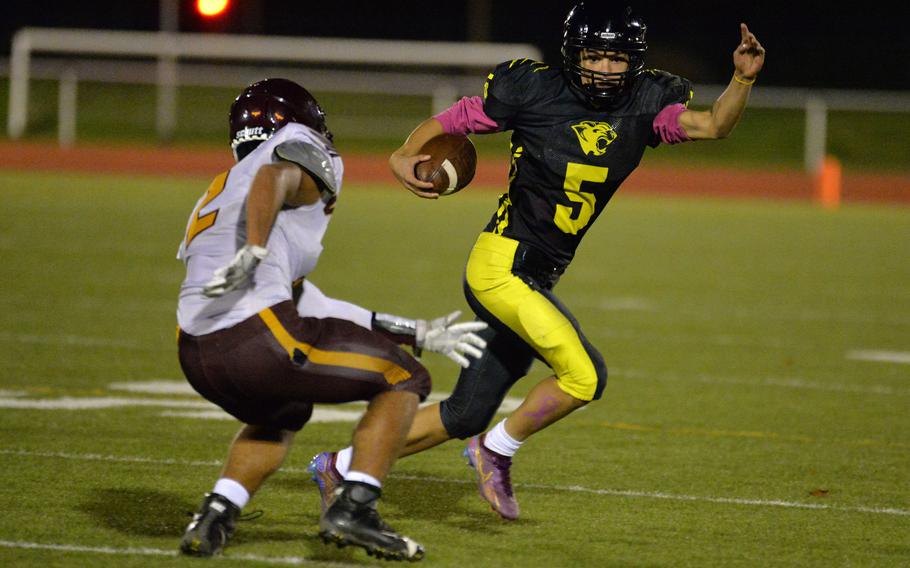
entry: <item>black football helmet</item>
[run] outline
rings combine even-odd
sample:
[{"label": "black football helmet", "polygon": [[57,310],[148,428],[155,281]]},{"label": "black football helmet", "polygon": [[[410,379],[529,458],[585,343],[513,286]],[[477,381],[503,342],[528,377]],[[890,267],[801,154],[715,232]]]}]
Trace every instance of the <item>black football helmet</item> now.
[{"label": "black football helmet", "polygon": [[331,141],[333,136],[327,128],[324,112],[314,97],[304,88],[292,81],[280,78],[270,78],[253,83],[245,88],[232,104],[229,117],[231,145],[235,158],[239,161],[286,124],[292,122],[303,124],[317,131]]},{"label": "black football helmet", "polygon": [[[628,93],[635,79],[644,70],[644,54],[647,49],[646,27],[643,21],[632,13],[631,7],[607,0],[587,4],[583,1],[575,5],[565,20],[562,53],[565,71],[573,88],[580,92],[594,106],[611,106]],[[620,73],[604,73],[582,68],[580,56],[583,49],[612,51],[626,54],[630,59],[627,71]]]}]

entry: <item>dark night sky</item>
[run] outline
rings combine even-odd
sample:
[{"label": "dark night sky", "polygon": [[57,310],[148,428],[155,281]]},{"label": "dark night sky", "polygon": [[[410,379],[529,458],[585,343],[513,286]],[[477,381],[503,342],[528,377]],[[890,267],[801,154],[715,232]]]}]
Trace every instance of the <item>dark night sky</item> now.
[{"label": "dark night sky", "polygon": [[[910,36],[905,29],[910,16],[910,7],[884,9],[899,3],[872,3],[865,12],[855,3],[846,8],[832,8],[836,3],[815,1],[692,2],[641,1],[634,4],[648,25],[649,65],[664,68],[700,83],[724,83],[732,71],[731,54],[739,39],[738,22],[746,22],[768,51],[768,60],[760,82],[773,86],[910,90]],[[270,34],[461,41],[469,37],[467,2],[388,2],[235,0],[230,20],[214,26],[204,26],[192,11],[191,0],[180,0],[184,6],[181,21],[182,31],[221,31]],[[21,26],[79,27],[152,30],[158,27],[158,4],[155,0],[55,2],[49,11],[47,3],[19,0],[5,0],[0,28],[0,54],[8,56],[10,35]],[[557,58],[563,20],[573,1],[534,2],[514,0],[491,0],[490,36],[493,41],[536,43],[552,62]]]}]

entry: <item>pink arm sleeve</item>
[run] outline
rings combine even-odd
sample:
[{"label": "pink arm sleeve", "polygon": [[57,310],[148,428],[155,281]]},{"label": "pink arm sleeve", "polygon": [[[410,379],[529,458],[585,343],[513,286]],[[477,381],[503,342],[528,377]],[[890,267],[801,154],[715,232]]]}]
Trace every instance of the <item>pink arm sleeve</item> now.
[{"label": "pink arm sleeve", "polygon": [[687,110],[686,106],[680,103],[676,103],[663,108],[655,117],[652,126],[655,133],[659,135],[662,142],[666,144],[674,144],[691,140],[688,135],[679,123],[679,115]]},{"label": "pink arm sleeve", "polygon": [[445,132],[449,134],[459,134],[463,135],[471,133],[480,134],[500,131],[501,129],[498,124],[483,112],[483,99],[478,96],[462,98],[448,109],[434,116],[442,125]]}]

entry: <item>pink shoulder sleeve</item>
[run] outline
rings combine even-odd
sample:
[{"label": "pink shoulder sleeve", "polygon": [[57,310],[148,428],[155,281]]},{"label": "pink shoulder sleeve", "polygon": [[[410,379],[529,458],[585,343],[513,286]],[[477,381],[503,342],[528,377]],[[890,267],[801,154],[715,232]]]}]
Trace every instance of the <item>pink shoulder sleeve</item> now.
[{"label": "pink shoulder sleeve", "polygon": [[446,110],[434,116],[442,125],[445,132],[451,134],[459,134],[463,135],[471,133],[478,134],[497,132],[501,130],[498,124],[484,113],[482,97],[477,96],[472,97],[464,97]]},{"label": "pink shoulder sleeve", "polygon": [[656,115],[652,124],[653,131],[660,136],[661,141],[666,144],[674,144],[691,140],[688,135],[679,123],[679,116],[687,110],[686,106],[680,103],[675,103],[664,108]]}]

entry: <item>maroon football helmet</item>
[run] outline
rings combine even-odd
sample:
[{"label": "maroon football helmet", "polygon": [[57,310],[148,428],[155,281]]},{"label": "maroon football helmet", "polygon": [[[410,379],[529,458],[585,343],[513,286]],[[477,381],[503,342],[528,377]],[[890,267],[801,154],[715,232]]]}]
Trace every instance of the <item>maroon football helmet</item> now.
[{"label": "maroon football helmet", "polygon": [[306,125],[320,133],[331,141],[333,136],[327,128],[324,112],[314,97],[304,88],[292,81],[280,78],[270,78],[253,83],[245,88],[232,104],[229,117],[230,126],[231,146],[237,161],[241,160],[261,143],[269,138],[279,129],[289,122],[294,122]]}]

